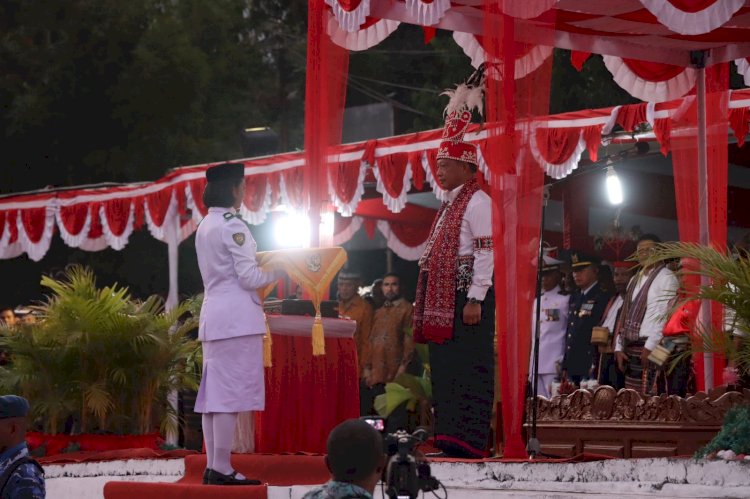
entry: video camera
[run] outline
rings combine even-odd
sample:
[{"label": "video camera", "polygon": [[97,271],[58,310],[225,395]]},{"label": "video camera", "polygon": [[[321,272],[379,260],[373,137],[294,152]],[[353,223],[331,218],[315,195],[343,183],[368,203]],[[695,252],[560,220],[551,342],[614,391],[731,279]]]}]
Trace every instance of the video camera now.
[{"label": "video camera", "polygon": [[390,499],[399,499],[403,498],[416,499],[420,491],[427,492],[438,490],[441,486],[440,482],[432,476],[430,465],[426,462],[418,462],[415,451],[418,444],[427,440],[428,434],[424,429],[418,429],[412,434],[400,430],[390,434],[386,433],[385,419],[378,417],[362,417],[365,421],[384,435],[384,447],[388,457],[388,461],[383,478],[386,488],[385,492]]}]

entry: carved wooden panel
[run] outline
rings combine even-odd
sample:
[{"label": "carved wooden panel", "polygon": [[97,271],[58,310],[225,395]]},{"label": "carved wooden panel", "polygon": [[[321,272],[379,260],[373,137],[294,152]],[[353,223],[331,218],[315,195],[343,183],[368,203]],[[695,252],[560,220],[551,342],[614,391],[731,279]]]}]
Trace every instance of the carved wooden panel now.
[{"label": "carved wooden panel", "polygon": [[[549,400],[539,397],[537,434],[544,454],[567,457],[582,453],[587,453],[627,458],[684,456],[693,454],[713,438],[720,428],[725,414],[732,406],[750,403],[750,389],[739,392],[729,392],[722,386],[708,393],[700,393],[684,399],[676,396],[643,396],[632,390],[623,389],[617,392],[612,387],[600,387],[593,391],[579,390],[569,395],[562,395]],[[532,405],[529,399],[527,409],[530,422]]]}]

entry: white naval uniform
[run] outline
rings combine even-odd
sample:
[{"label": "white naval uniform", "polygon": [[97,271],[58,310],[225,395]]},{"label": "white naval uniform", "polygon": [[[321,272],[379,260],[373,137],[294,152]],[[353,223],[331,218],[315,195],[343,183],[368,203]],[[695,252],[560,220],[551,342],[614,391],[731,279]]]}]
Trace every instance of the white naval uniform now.
[{"label": "white naval uniform", "polygon": [[[562,362],[565,352],[569,302],[570,296],[561,294],[561,287],[557,286],[551,290],[543,292],[540,301],[541,306],[540,321],[540,338],[538,384],[538,395],[550,398],[551,393],[550,389],[551,385],[558,373],[558,367]],[[535,330],[532,330],[532,347],[529,368],[529,381],[533,380],[534,356],[533,357],[534,347]],[[532,326],[536,319],[536,299],[532,308]]]},{"label": "white naval uniform", "polygon": [[264,387],[262,353],[262,336],[265,332],[264,314],[257,290],[275,280],[275,274],[264,272],[258,267],[256,259],[256,244],[246,223],[233,215],[233,209],[213,207],[199,225],[195,240],[198,263],[204,286],[204,299],[200,315],[199,336],[203,349],[203,373],[194,411],[201,413],[225,412],[229,413],[264,409]]}]

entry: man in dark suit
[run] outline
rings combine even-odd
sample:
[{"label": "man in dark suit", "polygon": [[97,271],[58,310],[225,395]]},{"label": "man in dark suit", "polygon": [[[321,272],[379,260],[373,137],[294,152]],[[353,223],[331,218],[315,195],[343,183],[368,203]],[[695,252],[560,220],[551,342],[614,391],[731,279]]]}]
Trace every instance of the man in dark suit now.
[{"label": "man in dark suit", "polygon": [[595,347],[591,343],[592,328],[599,324],[611,295],[608,291],[604,290],[598,281],[599,259],[593,256],[579,252],[574,252],[570,255],[573,278],[578,289],[570,296],[565,355],[563,361],[563,373],[572,384],[579,385],[582,380],[591,378]]}]

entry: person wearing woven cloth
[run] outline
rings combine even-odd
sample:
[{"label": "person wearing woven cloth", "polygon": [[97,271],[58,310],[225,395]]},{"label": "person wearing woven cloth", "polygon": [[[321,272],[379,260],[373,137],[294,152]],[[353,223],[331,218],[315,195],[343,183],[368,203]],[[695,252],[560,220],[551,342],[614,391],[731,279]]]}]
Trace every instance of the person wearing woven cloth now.
[{"label": "person wearing woven cloth", "polygon": [[[478,166],[477,148],[462,140],[471,120],[471,111],[467,104],[478,99],[469,98],[459,103],[451,98],[442,139],[437,156],[437,175],[440,185],[448,192],[433,224],[424,253],[420,259],[413,328],[415,342],[429,344],[435,415],[435,444],[447,457],[480,458],[487,456],[494,392],[494,310],[491,199],[479,186],[475,177]],[[453,97],[471,95],[476,89],[460,85]]]},{"label": "person wearing woven cloth", "polygon": [[611,296],[610,292],[606,291],[599,281],[599,268],[600,261],[596,256],[580,252],[571,252],[570,257],[570,262],[572,273],[577,289],[570,295],[565,354],[562,364],[563,378],[574,385],[579,385],[582,380],[592,377],[595,373],[594,364],[594,353],[597,347],[591,344],[592,329],[600,323],[603,316],[605,308]]},{"label": "person wearing woven cloth", "polygon": [[[631,280],[628,286],[617,328],[617,335],[615,345],[615,353],[618,369],[625,373],[625,388],[633,389],[642,394],[652,393],[655,379],[653,369],[650,368],[648,357],[651,352],[660,342],[663,336],[663,331],[668,315],[669,302],[676,294],[679,284],[675,274],[662,263],[641,268]],[[636,255],[639,262],[643,262],[649,255],[655,245],[661,242],[658,236],[651,234],[645,234],[638,239]]]},{"label": "person wearing woven cloth", "polygon": [[203,351],[203,371],[194,411],[201,414],[207,461],[202,483],[210,485],[258,485],[259,481],[246,478],[233,469],[230,459],[238,412],[264,410],[265,402],[263,356],[263,336],[266,331],[264,315],[258,291],[284,274],[280,271],[264,272],[259,268],[256,258],[256,245],[248,225],[238,214],[244,196],[244,164],[223,163],[206,170],[207,185],[202,199],[209,212],[199,225],[195,240],[198,263],[204,287],[204,298],[200,314],[199,335]]},{"label": "person wearing woven cloth", "polygon": [[635,263],[628,261],[612,261],[615,294],[610,299],[605,309],[602,320],[599,326],[608,328],[611,335],[611,341],[604,351],[601,347],[595,359],[597,370],[598,384],[611,386],[618,390],[624,387],[624,374],[617,369],[614,353],[614,343],[617,321],[620,315],[628,284],[633,275]]}]

